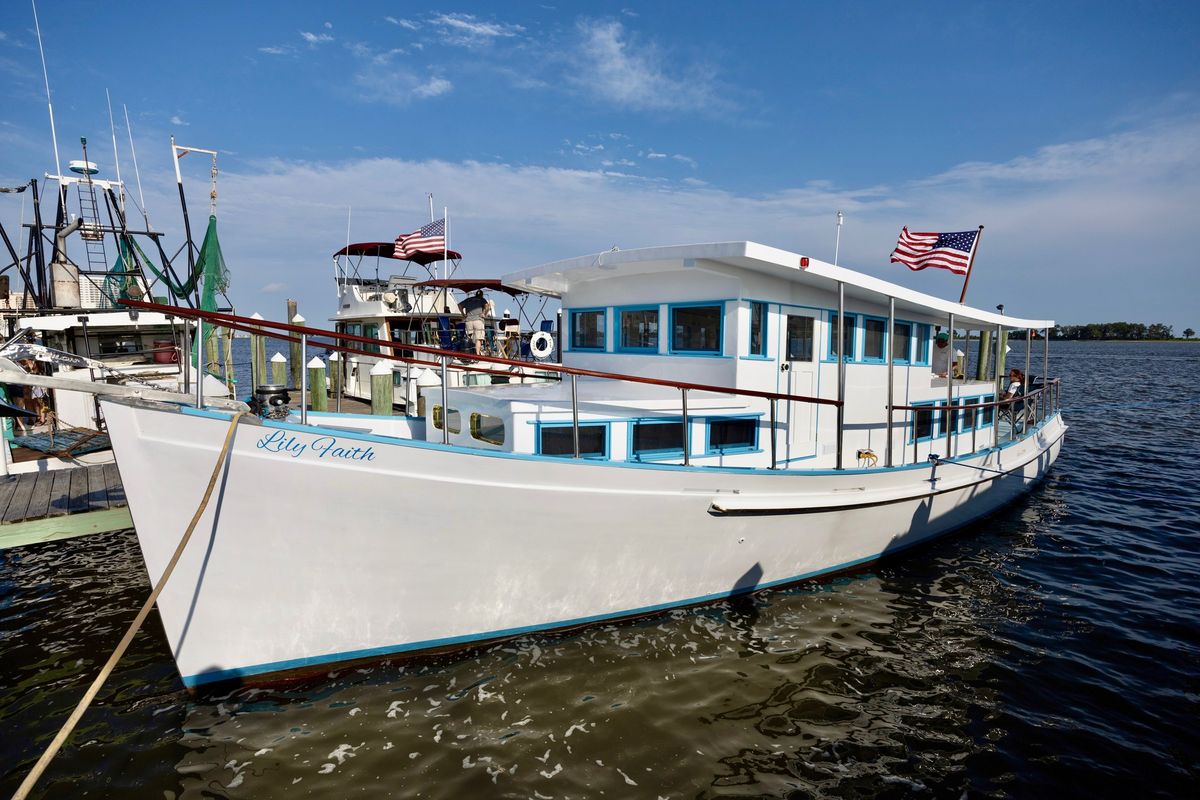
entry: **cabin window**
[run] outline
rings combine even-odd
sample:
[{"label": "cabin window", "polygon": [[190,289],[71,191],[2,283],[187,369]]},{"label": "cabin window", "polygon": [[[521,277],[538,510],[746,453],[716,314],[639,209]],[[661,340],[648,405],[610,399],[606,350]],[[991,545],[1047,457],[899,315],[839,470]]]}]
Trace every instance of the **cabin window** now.
[{"label": "cabin window", "polygon": [[658,352],[659,307],[646,307],[648,308],[624,309],[619,310],[619,350],[630,351]]},{"label": "cabin window", "polygon": [[863,321],[864,338],[863,351],[863,360],[883,361],[885,356],[886,320],[875,318],[865,317]]},{"label": "cabin window", "polygon": [[897,321],[894,325],[893,346],[894,350],[894,354],[893,358],[896,363],[907,363],[911,360],[912,338],[912,324],[907,322],[901,322]]},{"label": "cabin window", "polygon": [[814,354],[815,328],[815,321],[813,317],[800,315],[787,315],[787,360],[812,362]]},{"label": "cabin window", "polygon": [[723,310],[722,305],[698,305],[671,307],[671,322],[672,330],[671,351],[680,353],[720,355],[722,349],[721,340],[722,314]]},{"label": "cabin window", "polygon": [[[538,454],[550,456],[574,456],[573,430],[571,425],[544,425],[539,428],[538,445]],[[608,458],[607,439],[607,424],[579,424],[579,441],[581,457],[596,458]]]},{"label": "cabin window", "polygon": [[347,335],[354,336],[362,336],[362,327],[361,323],[345,323],[344,331]]},{"label": "cabin window", "polygon": [[916,351],[917,350],[913,363],[925,365],[929,365],[930,351],[930,325],[919,324],[915,326]]},{"label": "cabin window", "polygon": [[974,408],[980,401],[979,397],[962,398],[962,409],[959,416],[959,431],[971,431],[976,425],[977,410]]},{"label": "cabin window", "polygon": [[470,430],[472,438],[495,445],[503,445],[505,440],[505,426],[502,418],[475,412],[470,415]]},{"label": "cabin window", "polygon": [[[843,339],[846,353],[845,360],[850,361],[854,360],[855,350],[855,329],[856,319],[855,315],[846,315],[843,331]],[[839,356],[837,341],[838,315],[835,313],[830,315],[829,342],[829,356],[831,360],[837,360]]]},{"label": "cabin window", "polygon": [[708,444],[706,451],[710,453],[724,453],[750,451],[757,449],[757,434],[759,425],[757,418],[713,419],[708,424]]},{"label": "cabin window", "polygon": [[[991,426],[993,422],[995,407],[987,407],[979,410],[978,415],[980,428]],[[990,395],[979,398],[981,404],[991,403],[995,402],[995,395]]]},{"label": "cabin window", "polygon": [[571,312],[571,350],[604,350],[606,345],[605,309],[592,309]]},{"label": "cabin window", "polygon": [[918,409],[913,412],[914,435],[916,440],[925,440],[933,438],[934,410],[932,405]]},{"label": "cabin window", "polygon": [[951,425],[952,415],[955,413],[952,406],[950,406],[945,402],[939,402],[935,405],[938,410],[937,416],[938,420],[938,425],[937,436],[939,437],[947,435],[952,431]]},{"label": "cabin window", "polygon": [[684,427],[681,421],[656,421],[634,421],[631,426],[631,438],[630,457],[635,460],[646,457],[682,456]]},{"label": "cabin window", "polygon": [[[450,433],[458,434],[461,429],[461,418],[458,409],[450,409],[448,415],[448,429]],[[443,409],[441,405],[434,405],[432,414],[434,427],[439,430],[443,429]]]},{"label": "cabin window", "polygon": [[[364,338],[375,339],[379,339],[379,325],[373,323],[363,324],[363,334]],[[361,348],[368,352],[379,353],[381,347],[377,344],[363,344]]]},{"label": "cabin window", "polygon": [[750,324],[749,355],[766,357],[767,318],[766,304],[761,302],[751,302],[750,307],[751,317]]}]

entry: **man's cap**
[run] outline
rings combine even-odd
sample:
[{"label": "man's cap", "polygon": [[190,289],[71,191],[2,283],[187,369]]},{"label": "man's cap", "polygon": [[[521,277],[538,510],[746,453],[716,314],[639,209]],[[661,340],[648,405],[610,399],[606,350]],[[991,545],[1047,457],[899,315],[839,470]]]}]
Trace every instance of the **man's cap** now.
[{"label": "man's cap", "polygon": [[946,342],[950,339],[948,333],[943,331],[938,333],[935,339],[940,342]]}]

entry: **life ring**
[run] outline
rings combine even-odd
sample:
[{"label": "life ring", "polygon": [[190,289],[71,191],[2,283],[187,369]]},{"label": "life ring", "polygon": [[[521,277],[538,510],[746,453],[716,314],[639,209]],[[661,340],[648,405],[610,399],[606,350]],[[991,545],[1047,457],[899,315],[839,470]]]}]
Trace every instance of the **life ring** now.
[{"label": "life ring", "polygon": [[530,351],[535,358],[540,359],[548,358],[553,353],[554,347],[554,340],[550,333],[543,331],[538,331],[531,336],[529,344]]}]

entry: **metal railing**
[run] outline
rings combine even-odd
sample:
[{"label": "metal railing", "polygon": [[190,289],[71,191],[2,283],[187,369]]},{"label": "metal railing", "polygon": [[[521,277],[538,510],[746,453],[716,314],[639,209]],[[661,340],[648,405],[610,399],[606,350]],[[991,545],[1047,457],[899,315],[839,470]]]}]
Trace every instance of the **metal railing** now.
[{"label": "metal railing", "polygon": [[[947,438],[947,458],[954,457],[950,450],[952,439],[964,435],[957,421],[969,414],[971,423],[971,449],[968,454],[977,452],[977,434],[981,426],[978,422],[980,413],[990,409],[992,413],[991,424],[998,437],[999,424],[1002,411],[1008,410],[1010,422],[1008,441],[1013,441],[1028,436],[1049,417],[1060,409],[1061,379],[1043,379],[1042,387],[1012,399],[1004,398],[984,403],[957,403],[944,406],[924,405],[893,405],[888,407],[888,424],[891,431],[894,411],[908,411],[914,413],[910,426],[900,425],[901,430],[911,426],[912,434],[913,463],[919,463],[918,448],[921,438],[916,435],[916,414],[925,413],[931,416],[931,426],[935,415],[940,415],[943,421],[956,420],[953,426],[943,424],[943,428],[953,427],[955,432],[945,431]],[[1017,436],[1018,414],[1024,419],[1021,436]],[[1016,404],[1022,404],[1019,411],[1015,410]]]},{"label": "metal railing", "polygon": [[[132,308],[154,311],[196,320],[198,326],[208,323],[233,330],[301,344],[301,362],[307,363],[307,348],[312,346],[341,353],[374,357],[406,364],[429,364],[431,360],[385,353],[349,346],[340,342],[349,342],[382,348],[387,347],[435,357],[442,371],[443,409],[447,408],[446,399],[448,361],[458,359],[454,369],[512,377],[543,377],[547,371],[570,377],[574,458],[581,457],[579,438],[579,400],[578,377],[591,377],[672,388],[680,391],[683,457],[685,465],[690,463],[690,432],[687,393],[694,390],[769,400],[771,411],[771,469],[777,469],[777,426],[776,404],[781,401],[833,406],[841,410],[845,403],[841,400],[714,385],[683,382],[635,375],[599,371],[548,363],[534,363],[488,355],[467,354],[416,344],[381,345],[381,340],[316,328],[196,309],[186,309],[132,300],[122,300],[122,304]],[[448,441],[448,426],[443,426],[443,440]],[[503,371],[480,364],[509,367]],[[842,462],[840,429],[838,463]],[[203,399],[197,386],[197,402],[201,404]],[[534,373],[524,372],[533,367]]]}]

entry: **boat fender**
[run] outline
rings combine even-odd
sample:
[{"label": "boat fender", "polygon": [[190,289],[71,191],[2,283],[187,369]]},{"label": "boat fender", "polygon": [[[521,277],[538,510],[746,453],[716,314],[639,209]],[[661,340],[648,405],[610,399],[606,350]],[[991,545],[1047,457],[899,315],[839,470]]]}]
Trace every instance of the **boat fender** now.
[{"label": "boat fender", "polygon": [[553,353],[554,347],[554,340],[550,333],[543,331],[537,331],[531,338],[529,344],[530,351],[535,358],[542,359],[548,358]]}]

